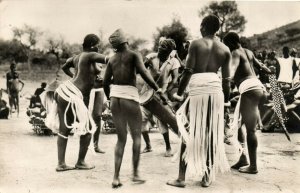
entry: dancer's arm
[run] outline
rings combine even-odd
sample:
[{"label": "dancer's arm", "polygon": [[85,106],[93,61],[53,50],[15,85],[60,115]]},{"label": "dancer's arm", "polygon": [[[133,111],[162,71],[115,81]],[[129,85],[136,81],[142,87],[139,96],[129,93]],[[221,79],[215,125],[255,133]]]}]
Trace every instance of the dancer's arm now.
[{"label": "dancer's arm", "polygon": [[183,95],[184,92],[189,82],[194,70],[195,65],[196,53],[196,49],[197,51],[196,45],[192,42],[189,48],[189,49],[186,62],[186,67],[183,72],[183,74],[181,80],[179,84],[179,89],[178,87],[177,95],[179,96]]},{"label": "dancer's arm", "polygon": [[[223,65],[221,69],[222,71],[222,77],[223,77],[222,81],[222,85],[224,96],[224,102],[227,103],[228,103],[230,96],[231,76],[230,78],[230,65],[232,61],[235,62],[233,61],[239,62],[239,59],[238,61],[233,59],[233,60],[230,52],[229,49],[226,55],[226,60],[224,66]],[[237,66],[235,63],[233,66]],[[239,58],[235,58],[238,59],[240,58],[237,56],[235,56]]]},{"label": "dancer's arm", "polygon": [[134,53],[134,63],[138,72],[139,72],[142,77],[150,87],[154,89],[156,92],[159,88],[158,86],[155,82],[149,71],[148,71],[142,61],[142,56],[141,58],[140,54]]},{"label": "dancer's arm", "polygon": [[70,68],[75,68],[73,61],[73,57],[72,57],[68,59],[67,59],[66,63],[62,66],[62,69],[66,75],[70,76],[72,79],[74,75],[75,74],[70,71]]},{"label": "dancer's arm", "polygon": [[254,66],[258,67],[259,69],[268,74],[270,74],[275,73],[271,71],[266,65],[262,63],[255,57],[253,53],[252,54],[253,58],[253,62]]},{"label": "dancer's arm", "polygon": [[109,98],[110,94],[110,85],[112,80],[113,72],[112,74],[112,69],[110,63],[108,62],[107,66],[103,80],[103,86],[105,94],[108,100],[111,98]]}]

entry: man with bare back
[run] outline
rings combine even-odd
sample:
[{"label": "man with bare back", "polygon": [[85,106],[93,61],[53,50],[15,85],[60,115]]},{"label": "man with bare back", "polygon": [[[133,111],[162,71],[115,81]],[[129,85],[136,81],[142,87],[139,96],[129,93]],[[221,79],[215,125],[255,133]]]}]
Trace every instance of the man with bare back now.
[{"label": "man with bare back", "polygon": [[[229,166],[226,158],[223,140],[224,134],[224,94],[225,96],[225,102],[228,102],[230,89],[229,82],[224,81],[229,77],[229,66],[231,58],[229,49],[217,39],[216,34],[220,26],[219,19],[215,15],[210,15],[203,18],[200,28],[203,38],[192,41],[189,48],[186,64],[177,94],[173,96],[178,100],[183,100],[183,94],[188,84],[189,86],[189,96],[177,112],[178,124],[183,140],[181,147],[179,169],[179,174],[178,178],[167,182],[168,185],[179,187],[185,187],[185,174],[187,170],[191,175],[202,178],[201,186],[207,187],[215,180],[215,176],[218,171],[224,172],[229,170]],[[219,77],[217,73],[221,66],[223,81]],[[186,123],[181,120],[188,120]],[[223,93],[222,90],[222,84],[223,83]]]},{"label": "man with bare back", "polygon": [[138,171],[138,167],[140,155],[141,139],[142,116],[140,107],[138,90],[136,87],[136,73],[140,73],[143,79],[159,94],[161,94],[160,90],[150,74],[145,67],[142,60],[141,55],[129,49],[127,40],[121,29],[118,29],[108,38],[112,46],[115,51],[115,55],[110,58],[104,77],[104,90],[107,98],[111,100],[111,109],[118,139],[115,149],[115,170],[112,185],[113,189],[122,186],[119,177],[120,169],[127,139],[127,126],[128,124],[133,141],[133,145],[132,149],[133,153],[133,174],[132,181],[138,183],[143,183],[146,181],[139,177]]},{"label": "man with bare back", "polygon": [[[90,94],[91,90],[94,86],[95,81],[100,70],[95,63],[106,63],[106,58],[104,55],[97,53],[98,49],[97,47],[100,40],[95,34],[89,34],[84,38],[83,47],[83,52],[67,60],[63,67],[64,72],[73,78],[61,84],[55,91],[55,97],[57,104],[57,110],[59,121],[60,122],[57,142],[58,150],[58,165],[55,171],[64,171],[74,169],[92,169],[95,167],[85,163],[85,158],[91,139],[91,134],[96,130],[96,126],[91,114],[88,109]],[[78,160],[74,168],[65,164],[65,153],[69,134],[72,129],[75,134],[80,135],[80,144]],[[70,66],[74,66],[74,73],[70,71]]]},{"label": "man with bare back", "polygon": [[[233,169],[237,169],[243,173],[255,174],[258,172],[256,160],[257,160],[256,154],[257,148],[258,143],[256,135],[256,126],[258,123],[259,116],[259,112],[258,105],[264,100],[265,96],[264,90],[264,86],[256,76],[253,67],[255,66],[262,70],[264,73],[268,74],[275,73],[272,66],[272,71],[257,60],[254,56],[253,52],[245,48],[241,47],[240,40],[238,34],[230,32],[226,34],[223,40],[226,45],[230,48],[232,56],[231,72],[234,72],[233,77],[234,82],[238,88],[241,96],[237,105],[236,108],[233,124],[233,130],[238,132],[238,139],[241,144],[243,150],[239,160],[236,164],[232,166]],[[250,164],[248,167],[248,161],[244,150],[245,142],[246,140],[249,154]],[[242,124],[245,124],[246,128],[247,135],[247,139],[245,139],[245,136],[241,128]],[[241,115],[241,124],[238,123]]]}]

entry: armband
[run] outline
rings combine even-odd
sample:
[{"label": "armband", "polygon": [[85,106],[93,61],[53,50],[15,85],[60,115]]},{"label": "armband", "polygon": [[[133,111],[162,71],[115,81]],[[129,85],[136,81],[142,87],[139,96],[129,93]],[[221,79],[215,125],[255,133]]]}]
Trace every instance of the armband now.
[{"label": "armband", "polygon": [[193,74],[194,70],[190,68],[184,68],[183,73],[186,73]]}]

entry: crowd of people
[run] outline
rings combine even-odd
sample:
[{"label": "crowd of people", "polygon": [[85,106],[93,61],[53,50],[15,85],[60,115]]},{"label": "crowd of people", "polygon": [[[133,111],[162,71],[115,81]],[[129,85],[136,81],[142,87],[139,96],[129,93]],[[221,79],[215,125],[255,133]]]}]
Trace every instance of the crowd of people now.
[{"label": "crowd of people", "polygon": [[[230,107],[230,95],[232,88],[236,87],[240,95],[234,115],[231,127],[242,148],[242,152],[238,161],[231,168],[243,173],[256,174],[258,170],[257,161],[257,151],[258,141],[256,135],[256,126],[261,124],[259,105],[266,101],[266,88],[269,81],[268,75],[275,75],[279,86],[283,88],[292,88],[294,84],[294,79],[299,68],[299,60],[295,49],[283,48],[283,58],[276,57],[276,52],[257,54],[243,47],[238,34],[233,32],[226,34],[222,41],[216,35],[220,27],[220,21],[216,15],[208,15],[202,21],[200,27],[202,38],[186,42],[188,53],[186,59],[181,60],[176,53],[176,45],[174,40],[167,38],[160,38],[157,52],[147,55],[145,59],[137,52],[131,50],[125,34],[121,29],[116,30],[108,39],[115,53],[111,58],[97,52],[100,38],[93,34],[89,34],[85,37],[82,45],[83,51],[79,54],[68,59],[61,69],[69,76],[69,80],[60,84],[53,92],[52,99],[55,103],[48,105],[47,110],[52,129],[57,129],[58,172],[76,169],[90,170],[96,167],[85,162],[85,158],[92,139],[95,152],[104,153],[99,147],[99,136],[101,128],[101,115],[104,109],[104,100],[108,100],[117,134],[117,143],[115,149],[115,169],[112,184],[113,188],[121,187],[120,172],[128,130],[133,140],[132,152],[133,172],[132,181],[136,183],[144,183],[145,179],[141,177],[138,170],[141,153],[147,153],[152,151],[149,133],[150,128],[157,126],[162,134],[166,148],[165,156],[170,158],[173,154],[169,137],[169,129],[181,138],[178,178],[167,182],[168,186],[185,187],[185,176],[186,172],[202,178],[201,185],[208,188],[215,179],[218,172],[227,172],[230,168],[225,154],[224,135],[224,110]],[[77,162],[74,167],[66,164],[65,157],[68,138],[71,132],[80,136],[80,147]],[[12,67],[12,71],[7,75],[8,89],[12,97],[11,84],[15,80],[20,81]],[[104,76],[100,77],[101,67],[98,63],[107,65]],[[142,136],[147,146],[141,151]],[[143,79],[142,85],[139,89],[136,84],[141,81],[138,75]],[[41,88],[44,92],[46,85],[42,84]],[[246,145],[248,149],[249,160],[245,149]],[[240,128],[245,125],[246,133]],[[41,94],[40,89],[36,96]]]}]

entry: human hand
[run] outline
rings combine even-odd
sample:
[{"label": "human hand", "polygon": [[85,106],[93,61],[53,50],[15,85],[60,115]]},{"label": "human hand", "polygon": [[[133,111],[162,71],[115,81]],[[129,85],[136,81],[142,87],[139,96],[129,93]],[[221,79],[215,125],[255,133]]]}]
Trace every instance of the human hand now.
[{"label": "human hand", "polygon": [[224,102],[224,107],[231,107],[231,102],[229,101],[225,103]]},{"label": "human hand", "polygon": [[173,96],[174,99],[178,101],[183,101],[184,99],[184,97],[182,96],[180,96],[176,93],[174,93]]},{"label": "human hand", "polygon": [[160,98],[163,102],[164,105],[166,105],[168,100],[166,96],[163,95],[165,94],[163,94],[161,89],[159,89],[155,92],[160,96]]},{"label": "human hand", "polygon": [[276,72],[276,68],[273,66],[269,67],[269,68],[272,74],[275,74]]}]

